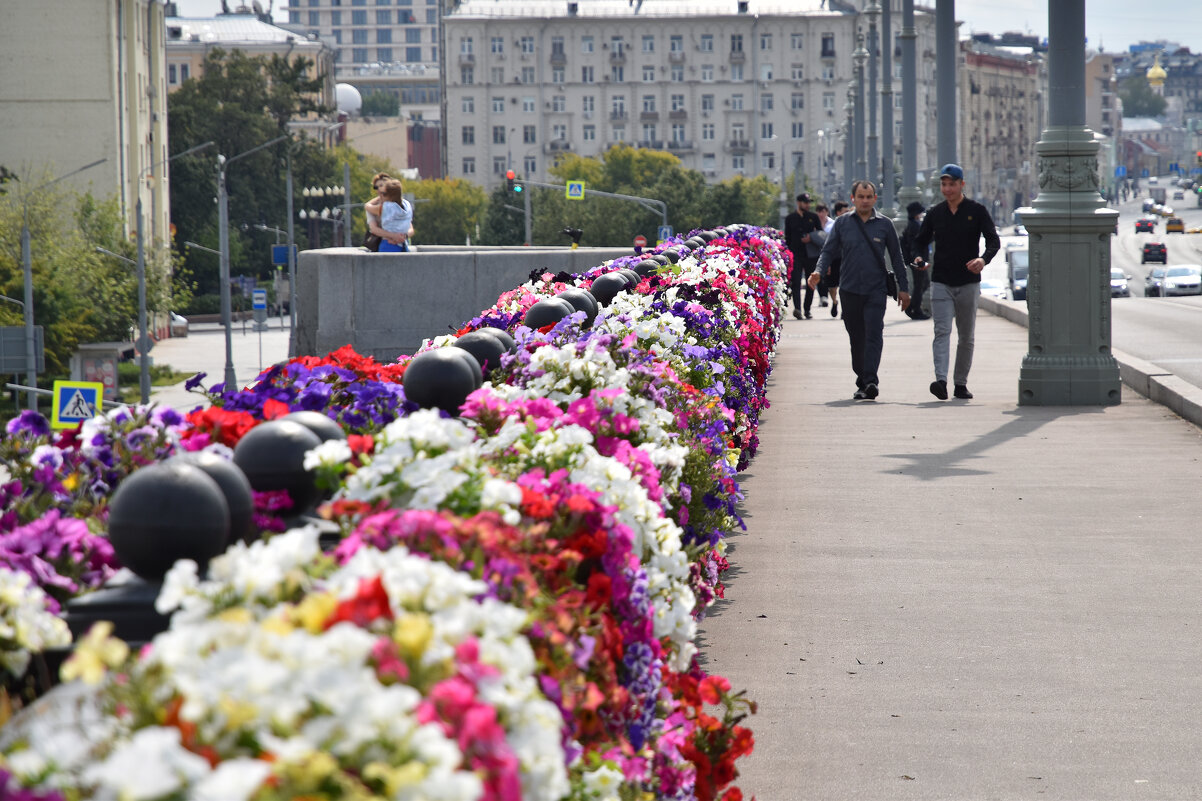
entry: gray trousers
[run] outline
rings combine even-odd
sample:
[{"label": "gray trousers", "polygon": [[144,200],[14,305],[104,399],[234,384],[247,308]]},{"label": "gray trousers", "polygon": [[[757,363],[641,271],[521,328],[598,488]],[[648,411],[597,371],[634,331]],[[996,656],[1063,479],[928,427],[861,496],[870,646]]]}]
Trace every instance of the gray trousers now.
[{"label": "gray trousers", "polygon": [[950,352],[950,339],[954,320],[958,335],[958,341],[953,376],[953,385],[966,386],[973,359],[975,336],[975,325],[980,287],[978,282],[956,287],[933,281],[931,285],[931,305],[934,328],[932,351],[936,380],[947,381]]}]

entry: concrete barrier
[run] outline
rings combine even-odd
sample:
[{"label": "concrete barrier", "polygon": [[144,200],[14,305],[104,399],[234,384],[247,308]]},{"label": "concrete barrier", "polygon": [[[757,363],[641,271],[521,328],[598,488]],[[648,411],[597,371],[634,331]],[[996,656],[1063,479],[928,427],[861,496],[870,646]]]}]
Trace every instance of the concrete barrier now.
[{"label": "concrete barrier", "polygon": [[581,273],[605,261],[633,254],[630,248],[482,248],[447,246],[423,246],[416,253],[372,253],[352,247],[304,251],[299,254],[297,269],[297,350],[300,354],[322,356],[349,343],[358,353],[393,362],[400,355],[413,353],[426,338],[448,333],[494,304],[499,296],[527,281],[532,271]]}]

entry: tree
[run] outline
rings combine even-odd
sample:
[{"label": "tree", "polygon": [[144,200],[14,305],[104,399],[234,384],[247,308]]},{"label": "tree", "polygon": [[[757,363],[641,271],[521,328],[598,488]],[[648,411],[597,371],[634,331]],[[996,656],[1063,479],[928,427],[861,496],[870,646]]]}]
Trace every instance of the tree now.
[{"label": "tree", "polygon": [[394,117],[399,115],[400,111],[399,99],[395,94],[381,90],[374,90],[363,97],[360,114],[366,117]]},{"label": "tree", "polygon": [[469,237],[475,239],[477,227],[489,202],[488,197],[482,188],[463,179],[441,179],[412,182],[404,187],[415,196],[414,223],[415,229],[414,242],[418,244],[465,244]]},{"label": "tree", "polygon": [[1124,116],[1133,117],[1155,117],[1161,115],[1167,105],[1167,100],[1153,91],[1149,85],[1145,75],[1136,72],[1124,80],[1120,86],[1119,93],[1123,103],[1123,110]]},{"label": "tree", "polygon": [[512,210],[522,204],[503,184],[496,187],[488,197],[487,206],[481,218],[480,244],[492,246],[515,246],[522,245],[524,241],[524,218],[522,212]]}]

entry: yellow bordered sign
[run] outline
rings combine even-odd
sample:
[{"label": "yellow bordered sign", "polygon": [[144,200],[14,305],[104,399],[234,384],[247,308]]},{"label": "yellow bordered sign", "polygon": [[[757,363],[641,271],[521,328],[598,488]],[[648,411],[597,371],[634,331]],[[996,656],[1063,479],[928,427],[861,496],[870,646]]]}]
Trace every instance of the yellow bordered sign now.
[{"label": "yellow bordered sign", "polygon": [[102,411],[104,385],[100,382],[70,381],[55,381],[53,387],[53,401],[51,426],[56,429],[71,428],[83,421],[100,415]]},{"label": "yellow bordered sign", "polygon": [[580,200],[585,198],[585,181],[566,181],[565,195],[567,199],[573,199]]}]

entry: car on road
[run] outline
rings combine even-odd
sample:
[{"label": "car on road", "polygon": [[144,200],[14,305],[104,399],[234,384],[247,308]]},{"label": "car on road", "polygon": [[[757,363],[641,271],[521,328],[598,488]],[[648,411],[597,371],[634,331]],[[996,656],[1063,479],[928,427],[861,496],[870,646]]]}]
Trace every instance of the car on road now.
[{"label": "car on road", "polygon": [[1161,205],[1157,213],[1164,217],[1172,217],[1175,213],[1173,208],[1166,205]]},{"label": "car on road", "polygon": [[1174,190],[1173,197],[1174,200],[1184,200],[1184,192],[1182,189]]},{"label": "car on road", "polygon": [[1145,198],[1142,202],[1142,210],[1144,213],[1148,213],[1152,211],[1155,201],[1150,198]]},{"label": "car on road", "polygon": [[1006,300],[1010,298],[1010,292],[1003,282],[993,279],[982,278],[980,282],[980,295],[984,297],[988,297],[1001,300]]},{"label": "car on road", "polygon": [[1152,218],[1142,218],[1135,221],[1135,230],[1137,233],[1144,232],[1154,233],[1156,226],[1156,220]]},{"label": "car on road", "polygon": [[1165,267],[1155,268],[1149,273],[1145,283],[1145,296],[1161,296],[1202,295],[1202,267],[1195,265],[1166,265]]},{"label": "car on road", "polygon": [[1167,263],[1167,249],[1163,243],[1155,242],[1149,242],[1144,244],[1141,255],[1141,263],[1156,262]]},{"label": "car on road", "polygon": [[1111,293],[1111,298],[1130,297],[1130,289],[1128,283],[1131,277],[1123,272],[1121,268],[1111,268],[1111,275],[1110,279]]},{"label": "car on road", "polygon": [[1173,232],[1184,233],[1185,229],[1184,223],[1182,219],[1178,217],[1171,217],[1166,221],[1165,230],[1165,234]]},{"label": "car on road", "polygon": [[1007,278],[1010,294],[1014,300],[1025,300],[1028,280],[1029,262],[1029,247],[1013,247],[1007,249],[1005,257],[1007,266]]}]

